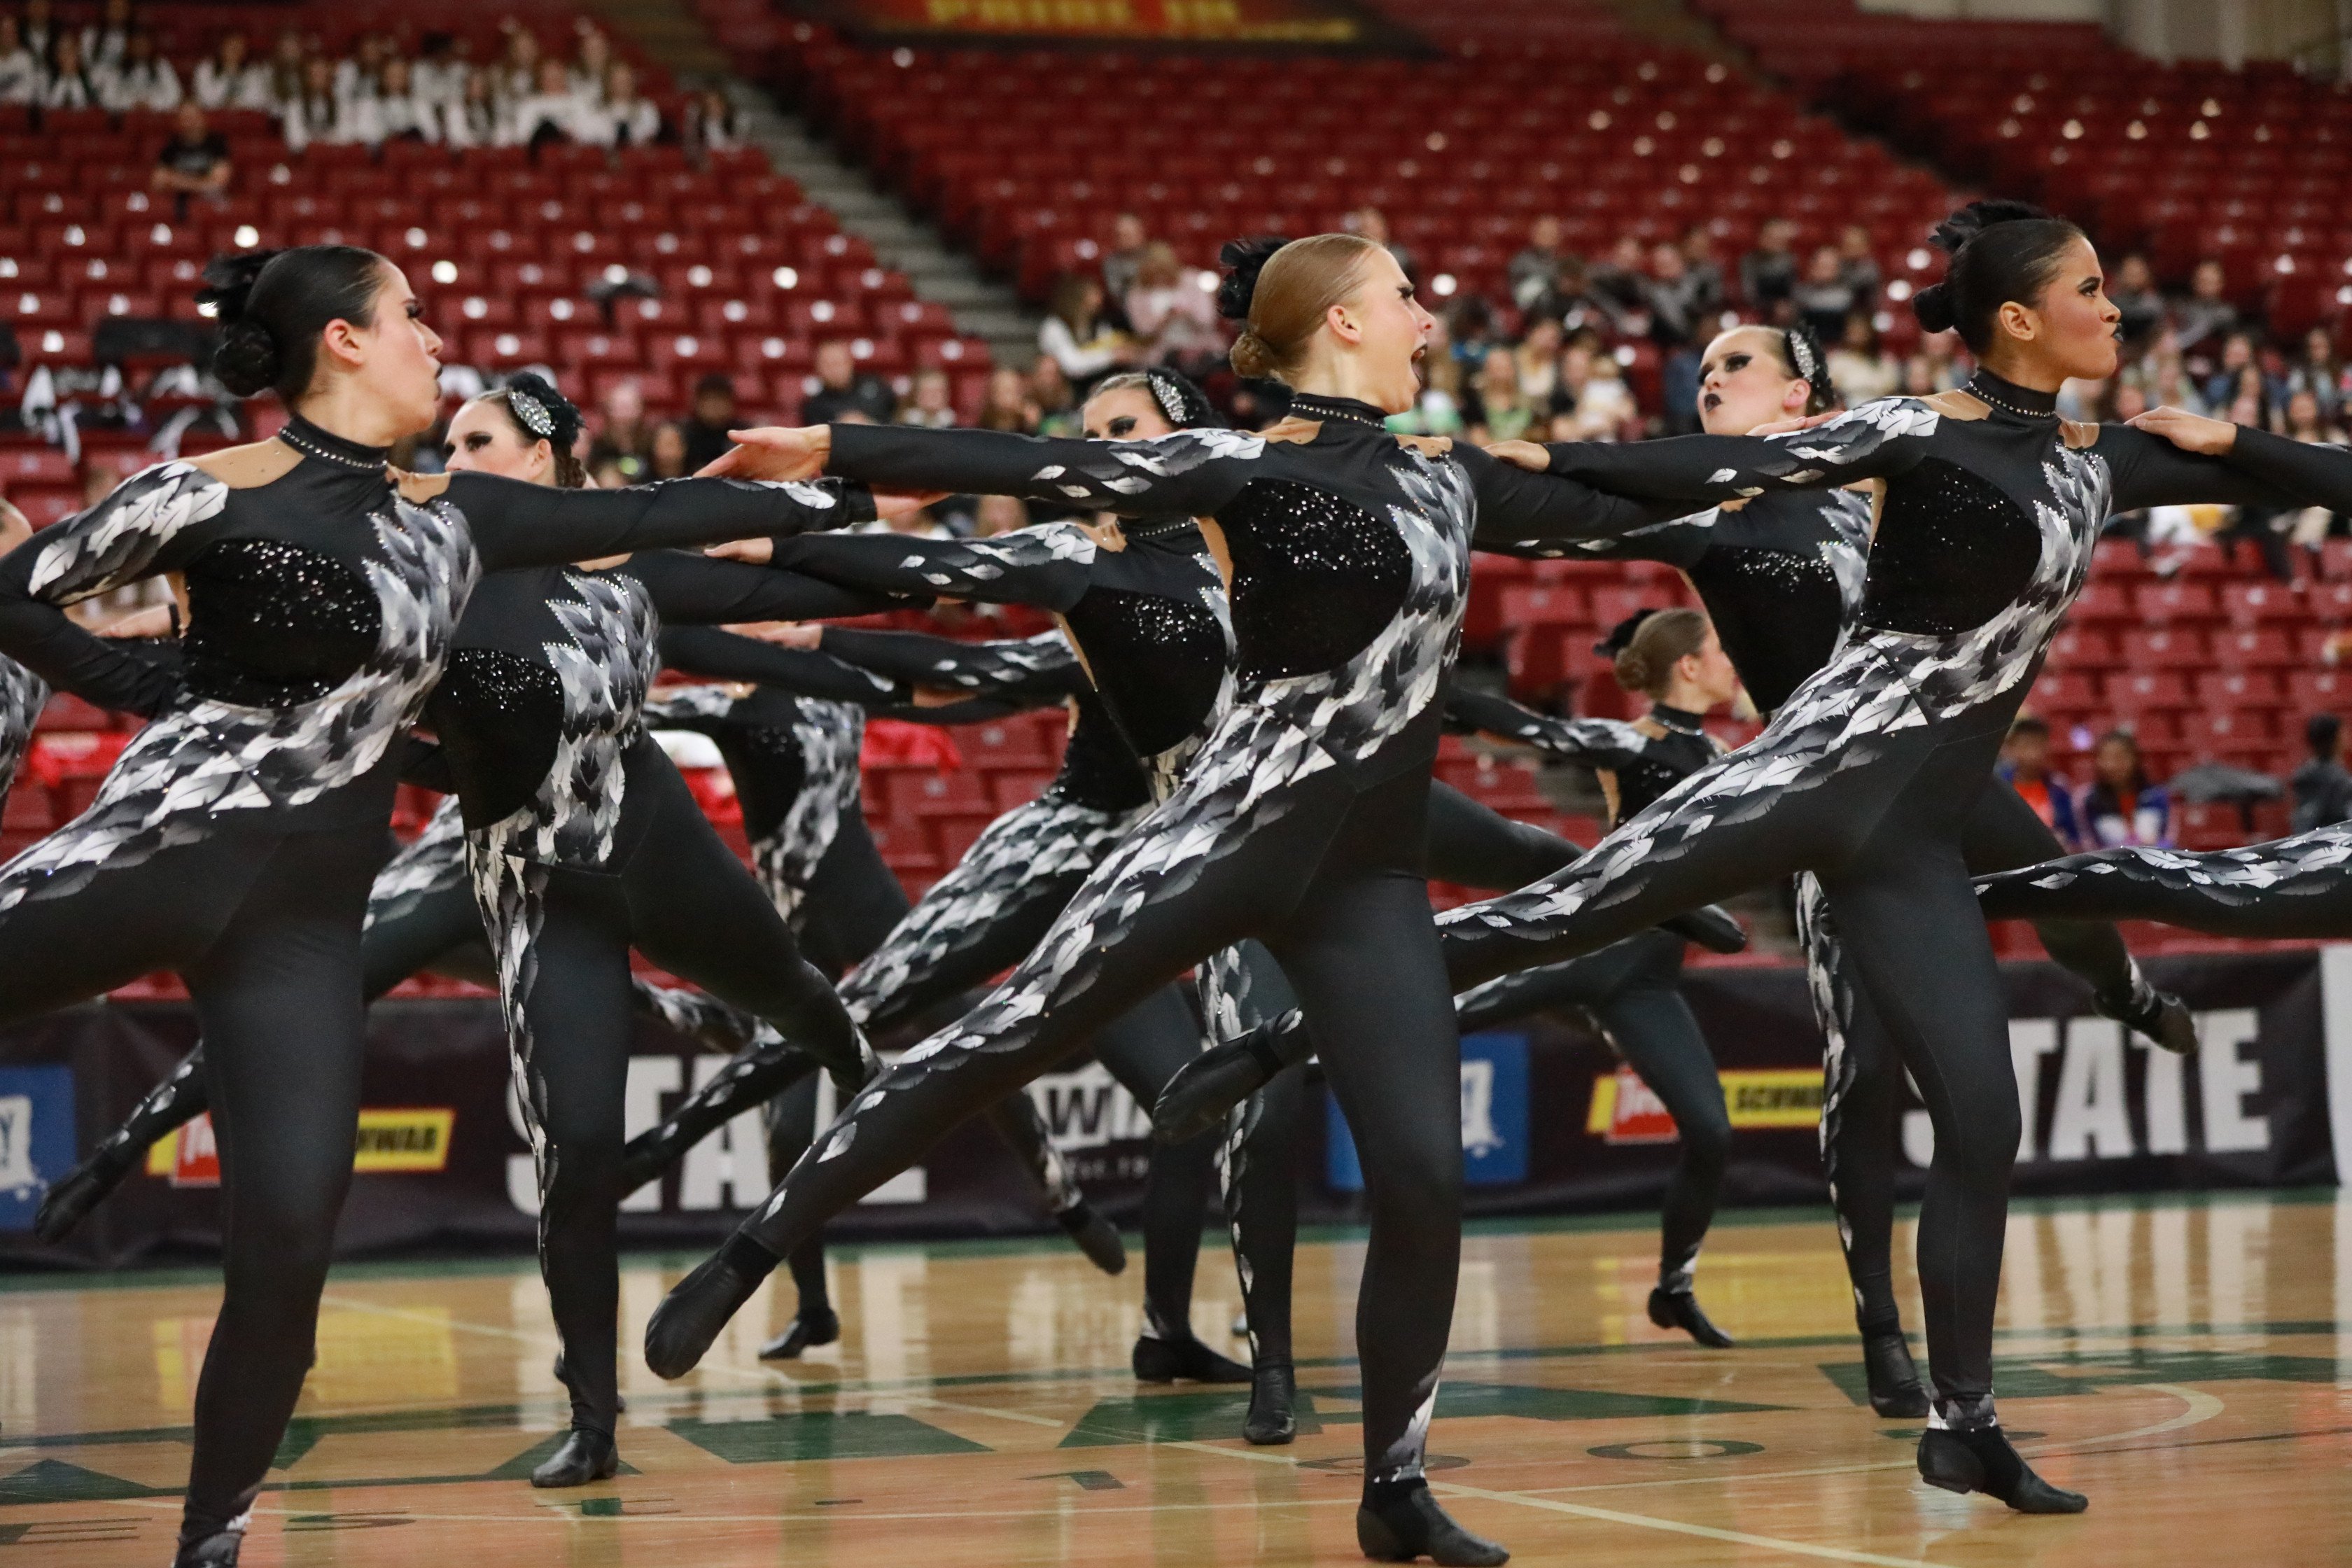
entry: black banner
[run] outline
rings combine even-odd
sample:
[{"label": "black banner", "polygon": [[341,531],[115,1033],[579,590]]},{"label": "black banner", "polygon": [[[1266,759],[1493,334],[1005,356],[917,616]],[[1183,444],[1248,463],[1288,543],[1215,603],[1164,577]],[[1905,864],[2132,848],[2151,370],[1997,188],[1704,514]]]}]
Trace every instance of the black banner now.
[{"label": "black banner", "polygon": [[[2089,1011],[2080,984],[2046,963],[2007,966],[2011,1041],[2027,1132],[2015,1188],[2024,1194],[2308,1184],[2336,1180],[2332,1125],[2352,1139],[2352,947],[2179,957],[2148,963],[2153,979],[2181,993],[2200,1016],[2205,1048],[2188,1059],[2154,1049]],[[512,1100],[499,1011],[489,999],[385,1001],[373,1011],[357,1170],[338,1239],[345,1255],[435,1247],[528,1246],[534,1226],[535,1183]],[[147,1165],[60,1247],[40,1247],[28,1233],[41,1191],[158,1080],[194,1042],[194,1017],[184,1003],[117,1003],[76,1008],[0,1035],[0,1257],[89,1266],[217,1247],[217,1171],[205,1122],[157,1147]],[[1641,1208],[1654,1204],[1674,1161],[1672,1124],[1594,1033],[1565,1015],[1465,1040],[1461,1104],[1471,1212],[1489,1215]],[[1736,1131],[1726,1202],[1812,1205],[1823,1200],[1817,1138],[1820,1053],[1801,972],[1783,967],[1710,967],[1691,973],[1687,991],[1722,1070]],[[1037,1231],[1047,1224],[1032,1177],[980,1120],[958,1128],[927,1160],[835,1222],[841,1237],[940,1237]],[[759,1117],[747,1114],[705,1143],[622,1214],[624,1243],[698,1245],[719,1238],[770,1186]],[[1099,1066],[1087,1062],[1032,1086],[1057,1145],[1100,1206],[1126,1220],[1136,1214],[1149,1145],[1145,1115]],[[1343,1221],[1359,1214],[1360,1181],[1344,1127],[1326,1102],[1300,1141],[1302,1218]],[[645,1126],[720,1063],[653,1026],[642,1024],[627,1089],[630,1129]],[[1933,1139],[1915,1094],[1903,1119],[1901,1194],[1916,1198]]]}]

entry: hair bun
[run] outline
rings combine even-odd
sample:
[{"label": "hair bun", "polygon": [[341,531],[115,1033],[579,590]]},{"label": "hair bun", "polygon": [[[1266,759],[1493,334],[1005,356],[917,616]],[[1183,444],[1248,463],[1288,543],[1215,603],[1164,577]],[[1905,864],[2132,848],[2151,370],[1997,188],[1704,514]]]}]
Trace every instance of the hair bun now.
[{"label": "hair bun", "polygon": [[1219,263],[1229,269],[1217,289],[1216,304],[1220,317],[1229,321],[1247,321],[1260,272],[1269,259],[1289,242],[1282,237],[1268,236],[1229,241],[1220,249]]},{"label": "hair bun", "polygon": [[281,368],[278,348],[267,329],[256,321],[239,317],[223,328],[213,353],[212,372],[228,392],[240,398],[255,395],[276,384]]},{"label": "hair bun", "polygon": [[2053,215],[2032,204],[2007,198],[1974,201],[1948,216],[1933,230],[1932,242],[1948,254],[1957,253],[1965,244],[1988,228],[2005,223],[2047,219]]},{"label": "hair bun", "polygon": [[580,409],[546,378],[531,371],[519,371],[509,375],[505,382],[510,406],[517,396],[534,402],[547,416],[552,428],[541,434],[556,447],[568,449],[574,444],[585,420]]},{"label": "hair bun", "polygon": [[1923,331],[1933,333],[1952,330],[1958,322],[1948,284],[1939,282],[1920,289],[1915,294],[1911,302],[1914,314]]},{"label": "hair bun", "polygon": [[1643,607],[1618,622],[1603,639],[1593,645],[1592,652],[1614,662],[1628,647],[1643,623],[1659,612],[1655,607]]},{"label": "hair bun", "polygon": [[272,249],[214,256],[201,273],[202,286],[194,294],[196,302],[214,306],[213,315],[224,327],[242,317],[253,287],[266,267],[284,251]]}]

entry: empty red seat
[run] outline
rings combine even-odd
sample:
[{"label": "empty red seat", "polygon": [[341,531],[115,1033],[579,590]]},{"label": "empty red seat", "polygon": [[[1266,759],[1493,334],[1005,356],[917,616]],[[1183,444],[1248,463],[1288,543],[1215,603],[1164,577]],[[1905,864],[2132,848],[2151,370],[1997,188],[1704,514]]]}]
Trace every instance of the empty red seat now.
[{"label": "empty red seat", "polygon": [[2213,664],[2223,668],[2279,668],[2294,665],[2299,658],[2285,631],[2273,627],[2251,630],[2224,630],[2214,637],[2210,647]]},{"label": "empty red seat", "polygon": [[2207,658],[2206,640],[2201,631],[2176,628],[2161,630],[2137,630],[2126,632],[2120,640],[2121,658],[2126,666],[2137,669],[2196,668],[2203,666]]}]

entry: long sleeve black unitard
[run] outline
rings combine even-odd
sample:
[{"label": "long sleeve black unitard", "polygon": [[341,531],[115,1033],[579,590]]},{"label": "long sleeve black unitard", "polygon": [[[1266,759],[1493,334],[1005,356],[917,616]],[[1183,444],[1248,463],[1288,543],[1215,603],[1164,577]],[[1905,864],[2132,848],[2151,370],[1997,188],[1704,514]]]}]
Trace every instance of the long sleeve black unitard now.
[{"label": "long sleeve black unitard", "polygon": [[[694,480],[620,492],[562,491],[477,475],[415,480],[387,471],[383,450],[354,446],[297,419],[282,439],[152,468],[0,560],[0,649],[56,687],[154,720],[131,740],[87,812],[0,868],[0,1020],[20,1019],[96,994],[161,968],[184,975],[203,1024],[224,1177],[225,1294],[195,1399],[194,1454],[183,1529],[186,1549],[236,1529],[260,1483],[304,1378],[335,1217],[351,1174],[362,1030],[360,939],[369,889],[385,857],[400,741],[443,668],[458,619],[481,571],[772,532],[844,506],[828,489]],[[184,671],[174,673],[74,626],[64,605],[165,572],[182,574],[189,602]]]},{"label": "long sleeve black unitard", "polygon": [[[1984,792],[1998,749],[2065,610],[2084,584],[2098,531],[2110,510],[2177,500],[2235,499],[2260,489],[2219,462],[2191,458],[2137,430],[2063,425],[2053,414],[2011,413],[1964,395],[1874,402],[1806,432],[1764,438],[1695,437],[1619,448],[1554,447],[1554,468],[1612,489],[1706,503],[1753,491],[1883,480],[1864,599],[1853,631],[1827,666],[1798,686],[1758,740],[1704,769],[1621,825],[1589,857],[1546,882],[1440,917],[1448,971],[1462,984],[1607,945],[1675,911],[1806,869],[1815,873],[1866,992],[1927,1099],[1937,1138],[1920,1226],[1919,1263],[1934,1375],[1949,1420],[1990,1422],[1990,1335],[2019,1115],[1997,970],[1967,879],[1961,831]],[[2003,400],[2030,410],[2039,394],[2003,387]]]},{"label": "long sleeve black unitard", "polygon": [[1366,1161],[1373,1229],[1359,1309],[1368,1485],[1417,1479],[1450,1318],[1459,1235],[1458,1068],[1450,1003],[1423,889],[1421,846],[1441,686],[1465,598],[1469,547],[1481,504],[1638,512],[1571,484],[1529,488],[1478,453],[1434,458],[1396,444],[1369,406],[1302,395],[1292,410],[1313,432],[1302,441],[1197,429],[1144,442],[1040,441],[981,433],[834,427],[831,471],[926,488],[1009,493],[1141,515],[1212,519],[1231,567],[1231,614],[1238,656],[1235,698],[1171,795],[1096,868],[1035,950],[973,1015],[920,1045],[854,1103],[728,1248],[672,1296],[648,1331],[648,1362],[666,1373],[689,1366],[761,1272],[811,1228],[919,1155],[961,1116],[1076,1048],[1095,1029],[1210,953],[1251,935],[1265,940],[1298,994]]}]

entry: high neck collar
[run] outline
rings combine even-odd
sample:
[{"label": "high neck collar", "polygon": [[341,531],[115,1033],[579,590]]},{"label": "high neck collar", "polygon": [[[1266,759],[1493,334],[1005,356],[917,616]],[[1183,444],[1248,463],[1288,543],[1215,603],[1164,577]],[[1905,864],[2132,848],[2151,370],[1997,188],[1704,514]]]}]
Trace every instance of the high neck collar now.
[{"label": "high neck collar", "polygon": [[2057,410],[2056,394],[2027,389],[1979,366],[1963,389],[1979,397],[1998,412],[2026,419],[2055,418]]},{"label": "high neck collar", "polygon": [[1667,730],[1688,735],[1705,734],[1703,714],[1675,708],[1663,701],[1654,701],[1649,714],[1652,720]]},{"label": "high neck collar", "polygon": [[295,413],[279,433],[279,438],[307,457],[318,458],[335,467],[371,472],[381,471],[389,462],[392,448],[365,446],[326,431]]},{"label": "high neck collar", "polygon": [[1374,405],[1352,399],[1302,393],[1293,395],[1287,413],[1290,417],[1364,427],[1385,433],[1387,415]]}]

